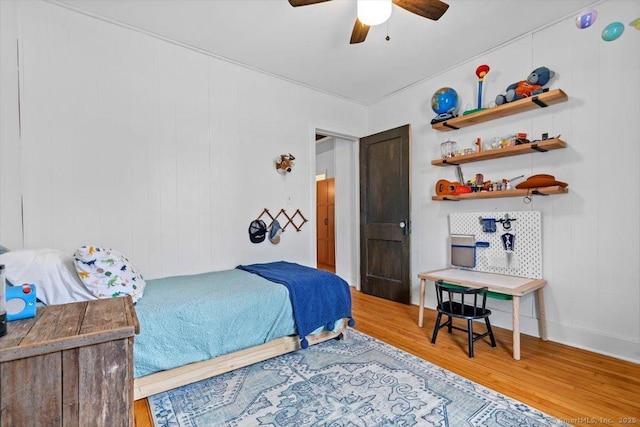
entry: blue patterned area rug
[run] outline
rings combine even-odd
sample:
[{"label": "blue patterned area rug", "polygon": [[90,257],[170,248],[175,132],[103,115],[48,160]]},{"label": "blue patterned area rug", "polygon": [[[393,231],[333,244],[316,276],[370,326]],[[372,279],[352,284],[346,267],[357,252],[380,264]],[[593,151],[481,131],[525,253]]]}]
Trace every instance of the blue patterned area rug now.
[{"label": "blue patterned area rug", "polygon": [[350,330],[345,341],[332,340],[208,379],[148,397],[156,427],[270,426],[279,427],[318,426],[335,427],[358,426],[452,426],[567,426],[563,422],[522,403],[500,394],[355,330]]}]

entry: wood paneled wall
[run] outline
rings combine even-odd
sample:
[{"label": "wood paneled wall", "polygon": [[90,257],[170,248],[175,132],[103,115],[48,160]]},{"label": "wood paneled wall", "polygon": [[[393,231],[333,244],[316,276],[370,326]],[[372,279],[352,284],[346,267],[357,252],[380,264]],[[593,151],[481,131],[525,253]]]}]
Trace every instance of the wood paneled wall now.
[{"label": "wood paneled wall", "polygon": [[[2,138],[2,186],[16,188],[20,198],[2,206],[1,237],[8,236],[8,228],[19,230],[16,238],[3,244],[15,248],[53,247],[71,253],[82,244],[106,245],[124,251],[148,278],[234,267],[240,263],[285,259],[306,264],[315,264],[315,229],[306,225],[300,233],[287,230],[280,245],[252,244],[248,238],[248,224],[264,210],[300,209],[314,225],[315,124],[353,135],[364,135],[366,127],[366,107],[311,90],[133,30],[78,13],[50,2],[2,2],[2,39],[20,43],[22,138],[12,135]],[[16,120],[4,112],[17,113],[17,100],[5,99],[4,88],[15,84],[4,62],[15,51],[3,54],[3,119]],[[276,173],[273,160],[285,151],[296,155],[296,170],[284,177]],[[23,210],[24,229],[20,218],[9,214]],[[293,204],[287,207],[287,196],[292,194]],[[5,163],[19,166],[4,169]]]}]

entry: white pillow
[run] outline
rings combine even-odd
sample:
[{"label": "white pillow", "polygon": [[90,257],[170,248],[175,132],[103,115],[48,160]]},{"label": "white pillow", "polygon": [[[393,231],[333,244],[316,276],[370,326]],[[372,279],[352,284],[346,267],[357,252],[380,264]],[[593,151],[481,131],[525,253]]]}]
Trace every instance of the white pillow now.
[{"label": "white pillow", "polygon": [[77,274],[72,257],[54,249],[39,249],[37,250],[15,250],[0,254],[0,263],[5,265],[6,279],[14,285],[21,285],[27,283],[34,284],[36,288],[36,297],[45,304],[52,305],[97,299],[83,284]]},{"label": "white pillow", "polygon": [[82,246],[74,252],[75,265],[78,275],[86,287],[98,298],[107,298],[131,295],[134,305],[142,296],[146,283],[139,271],[122,253],[116,250],[94,246]]}]

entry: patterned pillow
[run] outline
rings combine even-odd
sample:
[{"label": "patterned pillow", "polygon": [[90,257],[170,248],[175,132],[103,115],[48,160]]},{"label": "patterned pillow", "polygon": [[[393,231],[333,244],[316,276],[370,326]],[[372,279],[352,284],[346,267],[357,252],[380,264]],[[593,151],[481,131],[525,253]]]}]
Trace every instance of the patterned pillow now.
[{"label": "patterned pillow", "polygon": [[89,291],[99,298],[107,298],[131,295],[134,305],[142,296],[146,282],[136,267],[120,252],[116,250],[94,246],[82,246],[75,251],[74,256],[76,269],[80,278]]}]

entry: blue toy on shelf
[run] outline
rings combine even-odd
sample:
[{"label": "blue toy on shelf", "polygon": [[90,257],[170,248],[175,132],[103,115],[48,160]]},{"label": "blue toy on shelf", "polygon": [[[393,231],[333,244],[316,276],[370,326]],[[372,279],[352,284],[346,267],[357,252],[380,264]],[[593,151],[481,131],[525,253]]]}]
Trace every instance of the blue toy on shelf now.
[{"label": "blue toy on shelf", "polygon": [[453,88],[447,87],[442,87],[433,94],[431,101],[431,106],[433,110],[437,115],[431,122],[431,124],[450,119],[456,116],[456,111],[458,107],[458,94]]}]

